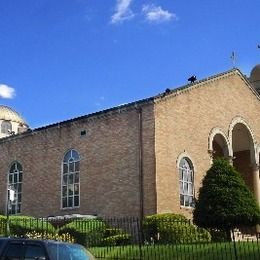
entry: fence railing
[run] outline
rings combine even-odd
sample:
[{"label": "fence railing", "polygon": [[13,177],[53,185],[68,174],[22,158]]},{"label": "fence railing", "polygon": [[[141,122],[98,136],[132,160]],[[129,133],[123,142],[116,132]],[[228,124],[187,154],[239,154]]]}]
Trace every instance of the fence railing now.
[{"label": "fence railing", "polygon": [[10,217],[8,222],[3,216],[0,220],[0,234],[12,236],[45,239],[51,239],[75,242],[82,244],[88,248],[96,258],[103,259],[147,259],[151,260],[156,259],[160,260],[187,259],[260,259],[260,244],[256,235],[252,234],[242,234],[239,230],[235,230],[232,234],[233,238],[240,238],[238,239],[229,240],[230,236],[225,232],[217,230],[208,230],[200,228],[192,224],[191,221],[154,220],[133,218],[87,219],[64,219],[60,220],[44,218],[44,219],[14,217]]}]

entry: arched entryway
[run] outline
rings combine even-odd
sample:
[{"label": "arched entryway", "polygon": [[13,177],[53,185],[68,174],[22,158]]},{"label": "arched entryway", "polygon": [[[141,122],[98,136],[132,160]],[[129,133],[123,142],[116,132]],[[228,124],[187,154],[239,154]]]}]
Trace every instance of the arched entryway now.
[{"label": "arched entryway", "polygon": [[215,158],[223,157],[229,160],[231,151],[229,142],[227,137],[223,131],[219,128],[213,128],[210,133],[209,138],[209,147],[208,149],[212,159],[217,159]]},{"label": "arched entryway", "polygon": [[218,134],[217,133],[214,137],[213,142],[213,159],[220,157],[223,157],[228,158],[228,153],[227,144],[223,136],[224,135]]},{"label": "arched entryway", "polygon": [[231,141],[233,157],[233,163],[234,167],[238,170],[245,182],[254,194],[259,204],[260,200],[259,189],[260,189],[258,164],[259,160],[256,156],[255,142],[253,133],[251,129],[247,123],[241,118],[237,118],[232,121],[230,126],[229,133],[229,137]]}]

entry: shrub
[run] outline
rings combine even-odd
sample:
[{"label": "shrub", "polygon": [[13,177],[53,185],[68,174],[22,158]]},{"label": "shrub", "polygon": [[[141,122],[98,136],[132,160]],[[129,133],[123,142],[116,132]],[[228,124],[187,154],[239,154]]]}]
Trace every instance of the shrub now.
[{"label": "shrub", "polygon": [[260,224],[260,209],[258,204],[252,193],[240,175],[228,161],[222,158],[214,160],[213,164],[204,177],[201,188],[199,190],[199,196],[194,209],[193,216],[194,222],[199,226],[206,228],[211,228],[225,231],[228,235],[231,229]]},{"label": "shrub", "polygon": [[125,245],[129,243],[131,238],[131,236],[119,228],[108,228],[105,230],[104,237],[101,244],[103,246],[114,246]]},{"label": "shrub", "polygon": [[0,235],[3,236],[5,235],[6,231],[6,217],[1,215],[0,216]]},{"label": "shrub", "polygon": [[168,213],[166,214],[159,214],[145,217],[143,225],[144,225],[144,237],[146,241],[148,241],[165,244],[170,243],[182,244],[183,243],[206,242],[211,240],[211,236],[209,232],[203,228],[199,228],[194,225],[187,219],[183,215],[177,214]]},{"label": "shrub", "polygon": [[52,225],[49,224],[46,220],[42,219],[37,219],[32,217],[22,216],[10,216],[9,221],[10,231],[10,235],[21,237],[26,236],[27,233],[36,232],[43,235],[45,233],[55,234],[55,230]]},{"label": "shrub", "polygon": [[85,246],[92,246],[100,244],[104,236],[105,231],[106,229],[106,225],[102,220],[96,219],[77,219],[69,223],[64,226],[58,231],[59,235],[66,233],[70,234],[75,240],[75,242],[76,242]]},{"label": "shrub", "polygon": [[43,232],[39,233],[35,231],[30,232],[26,233],[26,237],[32,239],[49,239],[54,240],[67,242],[74,243],[75,241],[73,237],[69,234],[65,234],[65,233],[60,235],[58,234],[44,233]]},{"label": "shrub", "polygon": [[111,236],[105,237],[102,241],[102,246],[119,246],[128,244],[130,241],[131,237],[130,235],[126,233],[121,233],[123,234],[119,234]]}]

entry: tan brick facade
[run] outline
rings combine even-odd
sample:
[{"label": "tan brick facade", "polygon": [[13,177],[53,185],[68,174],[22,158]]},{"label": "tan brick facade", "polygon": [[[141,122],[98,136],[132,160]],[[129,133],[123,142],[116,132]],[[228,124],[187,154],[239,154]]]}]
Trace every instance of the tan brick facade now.
[{"label": "tan brick facade", "polygon": [[[37,216],[60,215],[77,213],[82,214],[95,214],[103,216],[137,216],[165,212],[179,212],[190,216],[192,209],[180,207],[179,190],[179,179],[177,162],[181,156],[188,156],[194,165],[195,187],[195,193],[199,188],[203,177],[211,162],[209,150],[209,136],[212,129],[217,128],[221,129],[228,139],[232,138],[231,124],[234,118],[242,118],[251,128],[256,148],[260,138],[260,123],[257,119],[259,115],[259,99],[257,95],[248,84],[239,71],[234,70],[170,93],[106,111],[37,129],[23,134],[0,140],[0,209],[5,212],[6,202],[7,175],[12,162],[17,161],[23,166],[22,203],[22,210],[21,214]],[[70,149],[76,149],[80,156],[80,207],[66,210],[61,208],[61,167],[64,154]],[[249,176],[248,183],[254,191],[249,167],[247,162],[244,176]],[[241,156],[240,165],[245,157]],[[81,131],[87,131],[84,136]]]},{"label": "tan brick facade", "polygon": [[190,156],[194,165],[195,171],[195,192],[198,192],[203,177],[212,162],[208,150],[209,145],[208,138],[212,128],[221,128],[228,137],[229,126],[235,117],[240,117],[244,118],[254,132],[255,138],[259,143],[260,139],[260,121],[256,119],[259,117],[259,100],[255,93],[251,91],[244,80],[236,72],[225,75],[197,84],[192,87],[173,93],[173,97],[169,96],[157,102],[155,108],[156,134],[155,150],[156,158],[157,207],[157,212],[177,212],[190,215],[191,210],[180,207],[179,203],[178,171],[176,162],[179,155],[184,152]]}]

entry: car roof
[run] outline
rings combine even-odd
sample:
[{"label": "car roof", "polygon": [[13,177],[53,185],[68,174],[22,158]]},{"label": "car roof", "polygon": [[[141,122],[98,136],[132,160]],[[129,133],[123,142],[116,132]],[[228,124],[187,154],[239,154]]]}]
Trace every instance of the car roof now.
[{"label": "car roof", "polygon": [[[31,239],[26,238],[12,237],[0,237],[0,242],[1,240],[4,241],[17,241],[32,242],[36,242],[48,244],[63,244],[72,245],[74,244],[66,242],[53,240]],[[79,244],[75,244],[73,245],[77,245]]]}]

